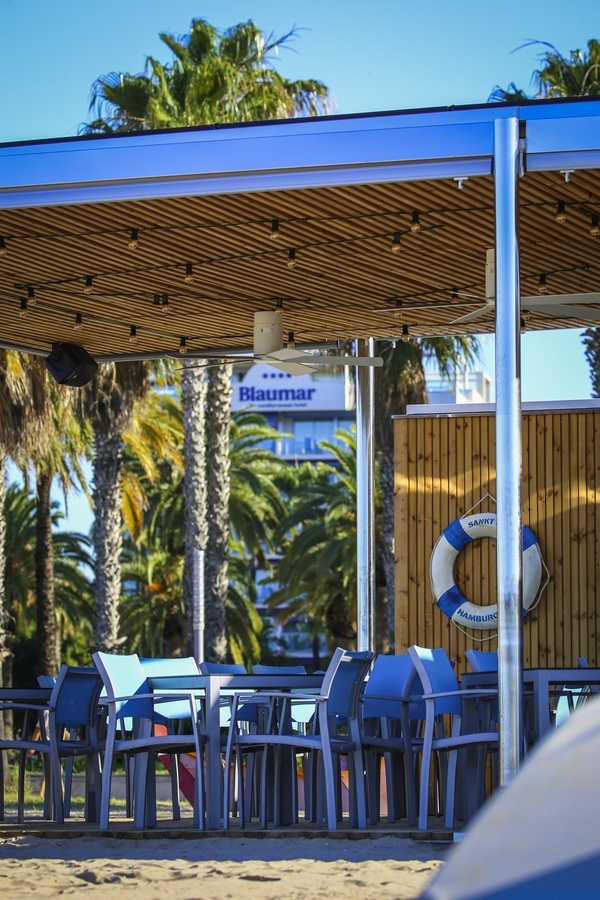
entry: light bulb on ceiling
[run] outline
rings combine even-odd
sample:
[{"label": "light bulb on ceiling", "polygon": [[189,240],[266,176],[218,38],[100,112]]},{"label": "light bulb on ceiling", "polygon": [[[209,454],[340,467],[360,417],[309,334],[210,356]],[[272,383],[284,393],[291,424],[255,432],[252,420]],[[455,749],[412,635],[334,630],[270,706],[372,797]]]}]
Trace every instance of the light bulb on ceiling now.
[{"label": "light bulb on ceiling", "polygon": [[287,344],[286,344],[288,349],[295,349],[295,344],[294,333],[295,332],[291,331],[288,334]]},{"label": "light bulb on ceiling", "polygon": [[7,255],[8,251],[8,249],[6,245],[5,240],[1,235],[0,238],[0,257],[3,257]]},{"label": "light bulb on ceiling", "polygon": [[561,224],[565,223],[567,218],[566,214],[565,201],[557,201],[557,209],[555,217],[556,222]]},{"label": "light bulb on ceiling", "polygon": [[275,310],[276,314],[281,316],[283,313],[283,301],[281,298],[277,298],[276,303],[276,308]]},{"label": "light bulb on ceiling", "polygon": [[591,214],[591,220],[590,235],[597,237],[596,236],[600,235],[600,227],[599,218],[598,214]]},{"label": "light bulb on ceiling", "polygon": [[455,302],[459,300],[459,291],[457,287],[452,287],[450,296],[452,302]]},{"label": "light bulb on ceiling", "polygon": [[395,232],[393,235],[391,246],[390,248],[392,252],[396,253],[400,252],[402,248],[401,245],[401,237],[400,232]]},{"label": "light bulb on ceiling", "polygon": [[275,241],[280,239],[280,233],[279,226],[280,224],[278,219],[273,219],[271,224],[271,228],[269,236],[271,240]]},{"label": "light bulb on ceiling", "polygon": [[27,297],[28,305],[31,306],[35,305],[36,301],[35,292],[33,287],[29,286],[27,288]]},{"label": "light bulb on ceiling", "polygon": [[132,229],[130,233],[130,238],[128,243],[128,247],[130,250],[134,250],[138,248],[139,244],[139,229]]},{"label": "light bulb on ceiling", "polygon": [[162,299],[160,294],[154,294],[153,297],[153,306],[160,307],[162,304]]},{"label": "light bulb on ceiling", "polygon": [[27,315],[28,311],[28,302],[26,298],[22,298],[20,302],[20,310],[19,315],[20,317],[24,317]]},{"label": "light bulb on ceiling", "polygon": [[75,321],[73,327],[74,331],[81,331],[83,328],[83,320],[82,313],[78,312],[75,316]]},{"label": "light bulb on ceiling", "polygon": [[526,333],[527,329],[527,324],[525,319],[522,315],[520,318],[520,330],[521,334],[522,334]]},{"label": "light bulb on ceiling", "polygon": [[183,355],[187,353],[188,348],[187,347],[187,341],[185,337],[181,337],[179,347],[179,353]]},{"label": "light bulb on ceiling", "polygon": [[296,253],[296,249],[289,249],[288,256],[287,265],[289,268],[293,268],[297,265]]},{"label": "light bulb on ceiling", "polygon": [[401,339],[402,341],[406,342],[410,341],[410,336],[408,326],[407,324],[403,325]]},{"label": "light bulb on ceiling", "polygon": [[193,283],[194,279],[193,267],[191,263],[186,263],[185,268],[184,282],[187,284]]},{"label": "light bulb on ceiling", "polygon": [[168,296],[166,293],[162,295],[161,299],[162,313],[166,314],[170,312],[170,308]]},{"label": "light bulb on ceiling", "polygon": [[548,294],[548,287],[546,281],[546,275],[542,273],[539,277],[538,286],[537,284],[537,289],[540,294]]},{"label": "light bulb on ceiling", "polygon": [[90,275],[85,276],[83,291],[84,294],[91,294],[93,287],[93,277]]},{"label": "light bulb on ceiling", "polygon": [[130,331],[129,338],[130,343],[135,344],[137,341],[137,329],[135,325],[131,325],[130,327]]},{"label": "light bulb on ceiling", "polygon": [[419,233],[421,229],[420,216],[419,212],[415,209],[412,213],[410,230],[414,234]]}]

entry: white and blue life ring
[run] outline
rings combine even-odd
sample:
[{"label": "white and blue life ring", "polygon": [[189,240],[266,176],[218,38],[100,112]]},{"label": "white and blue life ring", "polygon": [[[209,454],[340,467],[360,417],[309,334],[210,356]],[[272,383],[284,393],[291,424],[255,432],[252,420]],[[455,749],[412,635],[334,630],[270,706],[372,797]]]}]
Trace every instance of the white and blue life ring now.
[{"label": "white and blue life ring", "polygon": [[[466,599],[459,590],[454,580],[454,565],[459,553],[465,545],[481,537],[496,538],[497,528],[496,514],[487,512],[465,516],[454,521],[444,529],[433,550],[430,565],[431,582],[434,599],[441,611],[452,621],[465,627],[478,630],[490,630],[496,628],[498,619],[497,604],[479,606]],[[523,526],[523,606],[524,614],[532,607],[539,591],[542,577],[543,561],[537,538],[529,527]]]}]

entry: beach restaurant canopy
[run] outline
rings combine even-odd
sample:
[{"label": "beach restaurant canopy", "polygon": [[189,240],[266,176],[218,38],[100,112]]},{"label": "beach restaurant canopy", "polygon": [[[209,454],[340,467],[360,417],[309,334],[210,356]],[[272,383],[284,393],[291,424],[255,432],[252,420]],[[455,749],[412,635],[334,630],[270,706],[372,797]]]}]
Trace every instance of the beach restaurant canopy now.
[{"label": "beach restaurant canopy", "polygon": [[[377,339],[496,332],[496,349],[499,637],[502,777],[507,781],[518,766],[520,718],[521,560],[520,327],[536,330],[590,326],[600,319],[600,101],[582,100],[381,113],[0,145],[0,346],[48,356],[54,343],[80,344],[97,361],[198,353],[253,352],[253,313],[281,309],[284,334],[299,347],[357,339],[361,353],[373,353]],[[372,470],[373,370],[361,368],[358,379],[359,497],[359,628],[362,644],[370,640],[369,615],[374,592]],[[485,278],[493,261],[487,251],[495,249],[495,285]]]}]

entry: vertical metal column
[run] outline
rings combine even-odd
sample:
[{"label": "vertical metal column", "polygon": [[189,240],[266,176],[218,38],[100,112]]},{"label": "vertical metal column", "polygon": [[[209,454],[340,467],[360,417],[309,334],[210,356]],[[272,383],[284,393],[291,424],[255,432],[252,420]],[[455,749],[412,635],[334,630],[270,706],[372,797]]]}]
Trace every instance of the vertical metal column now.
[{"label": "vertical metal column", "polygon": [[495,120],[494,152],[496,239],[496,432],[498,631],[500,739],[500,783],[505,786],[518,771],[522,745],[522,528],[521,501],[522,459],[521,425],[520,298],[518,250],[518,179],[519,123],[516,118]]},{"label": "vertical metal column", "polygon": [[[358,650],[374,650],[375,641],[375,551],[374,420],[374,369],[370,367],[357,367],[357,408],[356,412],[357,430],[357,454],[356,471],[357,493],[356,501],[357,529],[357,604]],[[358,341],[358,356],[374,356],[375,341],[371,339]]]},{"label": "vertical metal column", "polygon": [[204,574],[204,551],[196,548],[193,553],[193,576],[192,583],[193,595],[192,599],[193,619],[194,651],[194,656],[197,663],[204,662],[205,605]]}]

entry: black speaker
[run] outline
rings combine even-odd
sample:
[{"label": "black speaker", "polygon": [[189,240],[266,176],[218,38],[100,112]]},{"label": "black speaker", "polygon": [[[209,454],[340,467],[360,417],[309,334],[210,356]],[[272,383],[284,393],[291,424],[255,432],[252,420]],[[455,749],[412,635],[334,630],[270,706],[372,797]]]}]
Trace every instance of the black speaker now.
[{"label": "black speaker", "polygon": [[45,365],[51,374],[58,383],[77,387],[85,385],[92,380],[98,370],[98,364],[87,352],[82,346],[70,343],[52,343],[52,351],[45,359]]}]

